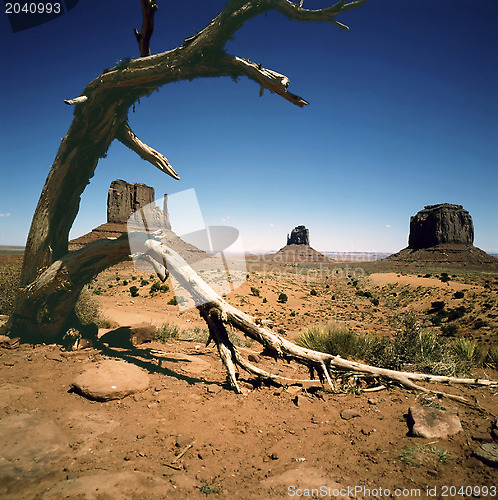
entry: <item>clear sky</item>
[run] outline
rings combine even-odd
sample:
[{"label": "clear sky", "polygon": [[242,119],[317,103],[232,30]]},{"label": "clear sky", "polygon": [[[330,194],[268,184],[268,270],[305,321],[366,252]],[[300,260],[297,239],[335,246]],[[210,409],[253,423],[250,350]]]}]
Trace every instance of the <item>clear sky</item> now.
[{"label": "clear sky", "polygon": [[[204,79],[167,85],[137,105],[129,117],[131,127],[143,141],[165,154],[182,178],[177,182],[142,160],[118,142],[113,143],[84,194],[71,237],[79,236],[105,221],[107,192],[111,181],[118,178],[154,186],[157,197],[194,187],[207,225],[229,224],[240,230],[245,250],[277,250],[286,244],[286,234],[302,223],[310,229],[311,246],[322,251],[397,251],[406,246],[410,217],[427,205],[445,202],[462,204],[474,218],[476,247],[498,253],[498,2],[494,0],[369,0],[364,6],[336,18],[351,27],[348,33],[328,23],[297,23],[273,11],[246,23],[227,46],[228,52],[255,61],[290,78],[289,90],[311,102],[302,110],[267,90],[260,99],[258,85],[242,77],[236,85],[230,78]],[[1,115],[0,157],[0,245],[23,245],[41,189],[60,143],[71,123],[73,110],[62,101],[77,96],[91,80],[123,58],[140,56],[132,28],[141,26],[140,0],[81,0],[67,15],[28,30],[12,33],[5,13],[0,18],[2,57],[0,105]],[[202,29],[224,6],[224,0],[159,0],[151,46],[153,54],[177,47],[187,37]],[[320,8],[331,4],[322,0],[304,0],[304,8]]]}]

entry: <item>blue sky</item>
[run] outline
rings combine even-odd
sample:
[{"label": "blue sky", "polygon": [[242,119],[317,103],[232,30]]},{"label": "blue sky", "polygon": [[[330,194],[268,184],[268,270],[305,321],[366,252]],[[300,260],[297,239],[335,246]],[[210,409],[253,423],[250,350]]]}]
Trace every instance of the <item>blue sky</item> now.
[{"label": "blue sky", "polygon": [[[79,236],[105,221],[107,192],[110,182],[116,178],[153,185],[157,196],[194,188],[207,225],[230,224],[240,230],[245,250],[276,250],[285,245],[286,234],[297,224],[309,227],[312,247],[326,251],[397,251],[407,245],[409,218],[426,205],[445,202],[461,204],[473,215],[477,247],[498,253],[498,27],[498,2],[491,0],[372,0],[337,19],[351,27],[348,33],[328,23],[294,23],[274,11],[247,22],[227,46],[227,52],[253,60],[290,78],[289,90],[311,102],[303,110],[267,91],[260,99],[258,85],[246,79],[199,79],[165,86],[140,102],[129,116],[130,126],[144,142],[164,153],[182,178],[177,182],[142,160],[115,141],[86,189],[71,236]],[[24,245],[36,203],[60,143],[70,125],[73,110],[62,101],[79,95],[89,81],[124,57],[139,57],[133,28],[141,25],[140,0],[83,1],[60,18],[28,30],[12,33],[5,13],[0,19],[2,51],[0,165],[0,245]],[[160,0],[151,47],[153,54],[174,48],[208,23],[224,7],[224,0],[169,2]],[[304,0],[306,9],[331,5],[323,0]]]}]

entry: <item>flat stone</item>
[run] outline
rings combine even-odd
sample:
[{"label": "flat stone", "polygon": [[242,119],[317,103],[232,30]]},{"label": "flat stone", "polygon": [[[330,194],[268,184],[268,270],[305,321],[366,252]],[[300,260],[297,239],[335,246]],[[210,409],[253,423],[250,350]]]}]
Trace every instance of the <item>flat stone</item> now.
[{"label": "flat stone", "polygon": [[[171,481],[138,471],[122,471],[124,472],[101,473],[101,472],[63,481],[47,489],[42,498],[44,500],[58,500],[64,498],[75,498],[88,499],[107,498],[111,499],[126,498],[138,498],[157,499],[166,498],[175,493],[175,489]],[[184,488],[191,491],[194,485],[189,485]]]},{"label": "flat stone", "polygon": [[473,455],[488,465],[494,468],[498,468],[498,444],[494,443],[485,443],[475,450],[474,449]]},{"label": "flat stone", "polygon": [[20,414],[0,419],[0,498],[29,498],[20,494],[35,485],[44,485],[56,471],[61,469],[64,462],[71,453],[68,443],[60,428],[52,422],[34,415]]},{"label": "flat stone", "polygon": [[106,360],[93,367],[88,369],[76,378],[72,385],[73,389],[87,398],[99,401],[105,401],[121,399],[131,394],[146,390],[149,384],[149,376],[140,368],[134,365],[122,361]]},{"label": "flat stone", "polygon": [[207,392],[212,394],[216,394],[220,392],[222,389],[222,387],[216,384],[211,384],[207,386]]},{"label": "flat stone", "polygon": [[444,439],[461,431],[462,427],[458,416],[454,414],[436,409],[421,407],[410,407],[408,414],[408,424],[411,436],[427,438],[435,438]]},{"label": "flat stone", "polygon": [[477,441],[483,443],[489,443],[493,441],[493,439],[492,435],[488,432],[478,432],[478,431],[472,434],[472,440]]},{"label": "flat stone", "polygon": [[360,416],[360,412],[358,410],[354,409],[345,409],[340,412],[341,419],[348,420]]},{"label": "flat stone", "polygon": [[0,335],[0,346],[1,348],[10,349],[16,349],[19,347],[20,343],[20,337],[12,338],[4,335]]}]

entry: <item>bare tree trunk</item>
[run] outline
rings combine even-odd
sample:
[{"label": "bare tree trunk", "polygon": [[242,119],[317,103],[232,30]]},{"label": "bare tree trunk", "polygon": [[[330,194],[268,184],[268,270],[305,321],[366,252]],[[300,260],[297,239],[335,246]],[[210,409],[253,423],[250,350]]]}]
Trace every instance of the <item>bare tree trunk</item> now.
[{"label": "bare tree trunk", "polygon": [[[9,326],[11,334],[36,341],[58,341],[74,320],[74,306],[84,279],[90,279],[97,271],[128,256],[122,246],[111,261],[91,245],[79,251],[77,257],[68,252],[68,235],[78,211],[81,196],[93,175],[99,159],[105,157],[112,140],[118,139],[162,171],[178,179],[177,175],[165,157],[139,140],[127,125],[128,109],[140,98],[169,83],[201,77],[213,77],[228,76],[234,79],[244,75],[299,107],[308,103],[299,96],[288,92],[289,78],[244,59],[227,54],[224,49],[225,44],[246,21],[273,8],[291,19],[299,21],[325,21],[347,29],[335,20],[335,16],[360,6],[365,0],[347,2],[343,0],[328,8],[310,11],[288,0],[229,0],[220,14],[199,33],[184,40],[183,44],[175,49],[157,55],[123,61],[88,84],[79,97],[64,102],[74,106],[74,119],[60,146],[36,208],[27,240],[18,299]],[[142,55],[148,54],[154,4],[153,0],[141,0],[144,11],[144,22],[141,33],[137,33]],[[66,270],[67,262],[92,261],[92,272],[79,274],[75,269]]]}]

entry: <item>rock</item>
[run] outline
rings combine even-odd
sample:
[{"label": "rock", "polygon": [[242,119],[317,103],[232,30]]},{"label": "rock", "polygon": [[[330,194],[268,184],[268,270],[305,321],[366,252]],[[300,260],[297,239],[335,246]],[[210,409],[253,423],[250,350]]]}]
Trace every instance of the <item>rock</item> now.
[{"label": "rock", "polygon": [[443,203],[444,204],[429,205],[412,217],[410,221],[410,231],[408,247],[412,249],[418,249],[431,247],[441,244],[459,244],[472,246],[474,238],[474,229],[472,219],[468,211],[464,210],[462,206],[453,204]]},{"label": "rock", "polygon": [[491,430],[491,435],[494,441],[498,441],[498,430],[494,429]]},{"label": "rock", "polygon": [[474,449],[473,455],[488,465],[492,466],[494,468],[498,468],[498,444],[492,443],[485,443],[475,450]]},{"label": "rock", "polygon": [[472,219],[468,211],[464,210],[461,205],[444,203],[440,204],[427,206],[410,219],[410,232],[408,242],[408,247],[387,257],[387,261],[394,261],[398,264],[406,263],[411,266],[415,264],[421,267],[435,263],[482,266],[498,268],[498,259],[478,248],[473,246],[474,230]]},{"label": "rock", "polygon": [[460,421],[457,415],[439,410],[425,407],[410,407],[408,414],[408,423],[410,435],[417,437],[446,439],[449,435],[456,434],[462,430]]},{"label": "rock", "polygon": [[287,235],[287,245],[279,250],[272,258],[274,262],[299,262],[303,263],[308,262],[320,262],[327,261],[327,258],[322,254],[313,249],[310,245],[309,230],[302,225],[296,227],[292,230],[290,235]]},{"label": "rock", "polygon": [[207,392],[211,394],[215,394],[219,393],[222,389],[223,388],[219,385],[215,384],[211,384],[207,386]]},{"label": "rock", "polygon": [[20,338],[16,337],[17,338],[11,338],[7,336],[3,335],[0,335],[0,348],[13,349],[17,349],[19,346],[20,342]]},{"label": "rock", "polygon": [[142,323],[136,324],[129,326],[124,326],[106,333],[99,339],[110,346],[128,348],[144,343],[152,341],[158,329],[153,325],[144,322]]},{"label": "rock", "polygon": [[345,409],[340,412],[341,419],[348,420],[360,416],[360,412],[358,410],[354,409]]},{"label": "rock", "polygon": [[290,235],[287,236],[287,245],[310,245],[309,236],[309,230],[303,225],[301,225],[296,227],[292,230]]},{"label": "rock", "polygon": [[488,432],[476,432],[472,434],[472,440],[477,441],[483,443],[489,443],[493,441],[493,439],[492,435]]},{"label": "rock", "polygon": [[187,446],[193,442],[193,439],[187,436],[180,434],[176,436],[175,445],[176,447],[181,449]]},{"label": "rock", "polygon": [[20,414],[0,419],[0,448],[1,452],[0,465],[0,488],[2,498],[21,498],[20,492],[29,486],[35,484],[43,484],[44,480],[54,474],[61,466],[70,454],[70,448],[60,429],[52,422],[34,415]]},{"label": "rock", "polygon": [[[340,495],[322,495],[326,498],[333,498],[337,500],[349,499],[353,498],[347,495],[348,491],[352,493],[351,489],[345,484],[341,484],[335,481],[331,475],[326,473],[321,469],[301,464],[293,466],[282,472],[274,472],[266,479],[262,480],[257,488],[258,498],[271,498],[275,497],[275,492],[287,492],[287,496],[299,498],[300,497],[311,497],[314,490],[318,492],[326,485],[327,491],[337,491]],[[295,462],[301,462],[302,458],[296,458]]]},{"label": "rock", "polygon": [[88,369],[76,378],[72,385],[73,389],[84,396],[97,401],[107,401],[117,399],[122,399],[128,395],[146,390],[149,384],[149,377],[143,370],[136,366],[122,361],[106,360],[93,367]]},{"label": "rock", "polygon": [[[48,488],[41,498],[45,500],[58,500],[64,498],[75,498],[88,499],[107,498],[111,499],[124,498],[140,498],[155,499],[166,498],[177,493],[170,480],[135,470],[136,471],[108,472],[98,472],[84,476],[68,479]],[[187,489],[193,489],[193,483]]]},{"label": "rock", "polygon": [[148,205],[154,201],[154,190],[144,184],[132,184],[120,179],[112,181],[108,191],[107,208],[107,223],[126,223],[131,214],[139,208]]},{"label": "rock", "polygon": [[464,466],[467,468],[481,468],[482,466],[482,462],[481,462],[476,458],[473,456],[468,458],[464,461]]},{"label": "rock", "polygon": [[249,354],[248,359],[250,362],[254,363],[258,363],[262,360],[260,358],[257,354]]},{"label": "rock", "polygon": [[151,342],[154,338],[157,332],[157,328],[153,325],[148,323],[142,322],[142,323],[129,326],[130,332],[130,338],[131,342],[134,346],[148,342]]}]

